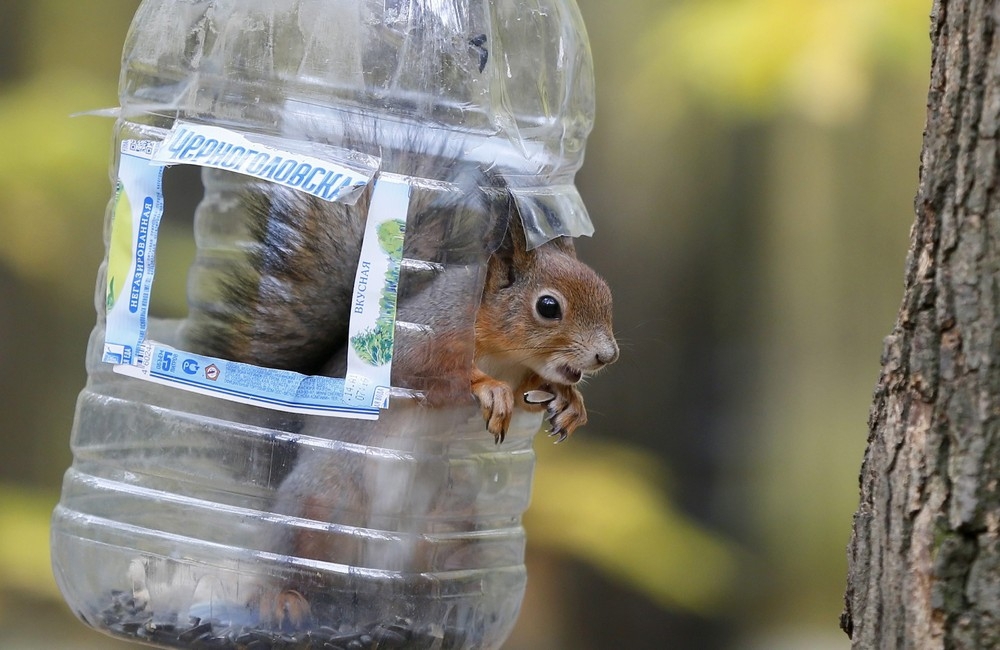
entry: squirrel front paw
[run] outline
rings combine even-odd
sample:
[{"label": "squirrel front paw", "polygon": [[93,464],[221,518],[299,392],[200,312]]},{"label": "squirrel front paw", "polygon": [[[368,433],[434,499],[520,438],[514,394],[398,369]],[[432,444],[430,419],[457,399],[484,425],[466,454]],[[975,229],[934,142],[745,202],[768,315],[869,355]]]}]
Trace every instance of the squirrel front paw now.
[{"label": "squirrel front paw", "polygon": [[573,385],[547,385],[542,390],[538,389],[526,392],[523,397],[528,404],[544,404],[546,411],[546,418],[550,425],[549,437],[559,436],[557,443],[563,442],[579,427],[587,423],[587,415],[582,395]]},{"label": "squirrel front paw", "polygon": [[478,371],[473,378],[471,386],[473,394],[480,404],[484,420],[486,421],[488,431],[493,435],[497,445],[504,441],[507,432],[513,415],[514,405],[514,397],[512,389],[505,383],[492,378]]}]

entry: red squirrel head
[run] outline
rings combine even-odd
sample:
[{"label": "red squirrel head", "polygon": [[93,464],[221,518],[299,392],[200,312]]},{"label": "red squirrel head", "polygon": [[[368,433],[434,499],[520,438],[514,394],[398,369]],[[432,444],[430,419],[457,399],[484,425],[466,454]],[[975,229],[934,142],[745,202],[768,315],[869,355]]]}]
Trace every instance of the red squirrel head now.
[{"label": "red squirrel head", "polygon": [[482,302],[476,322],[477,358],[485,357],[512,370],[519,366],[554,384],[573,385],[617,360],[620,352],[613,333],[611,292],[605,281],[587,265],[577,260],[571,238],[560,237],[531,250],[525,250],[523,234],[517,226],[490,259]]}]

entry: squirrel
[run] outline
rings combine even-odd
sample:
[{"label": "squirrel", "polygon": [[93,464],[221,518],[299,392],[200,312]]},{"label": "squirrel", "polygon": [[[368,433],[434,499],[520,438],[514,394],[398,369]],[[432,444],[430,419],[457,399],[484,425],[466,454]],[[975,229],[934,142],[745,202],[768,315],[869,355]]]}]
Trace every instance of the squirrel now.
[{"label": "squirrel", "polygon": [[472,393],[479,402],[488,429],[499,442],[503,441],[518,395],[523,400],[522,407],[530,409],[542,404],[547,412],[551,436],[564,440],[587,421],[583,398],[576,386],[584,377],[600,370],[618,359],[619,350],[613,334],[611,317],[612,299],[609,287],[597,273],[577,259],[571,238],[560,237],[527,251],[522,227],[515,216],[499,249],[490,256],[484,290],[475,322],[475,362],[471,376]]},{"label": "squirrel", "polygon": [[[474,524],[488,460],[458,470],[428,460],[402,468],[366,448],[380,445],[381,436],[469,433],[468,406],[478,403],[485,426],[497,445],[504,441],[517,411],[544,412],[551,434],[561,443],[588,420],[579,382],[617,360],[619,351],[613,332],[611,290],[598,273],[577,259],[571,237],[558,237],[528,251],[524,229],[511,195],[500,178],[473,165],[442,157],[404,155],[401,163],[383,158],[390,170],[413,178],[397,301],[396,342],[392,360],[393,397],[412,397],[395,403],[374,422],[306,417],[303,432],[313,438],[336,438],[335,454],[313,442],[299,446],[286,475],[279,477],[272,512],[291,518],[289,523],[260,536],[264,548],[287,556],[351,565],[402,569],[415,574],[463,564],[462,553],[478,553],[476,541],[442,548],[425,527],[442,517],[459,531]],[[247,224],[244,256],[224,255],[207,260],[222,285],[191,304],[184,334],[189,350],[242,362],[309,373],[345,376],[349,306],[372,188],[367,188],[353,205],[327,202],[278,185],[229,176]],[[301,576],[262,584],[253,604],[264,623],[297,628],[309,619],[317,604],[308,580]],[[391,517],[390,529],[407,541],[382,551],[349,531],[384,527],[383,517]],[[457,510],[468,514],[468,521],[454,519]],[[337,593],[327,584],[317,593]]]},{"label": "squirrel", "polygon": [[[578,385],[581,380],[615,361],[620,353],[613,334],[611,289],[599,275],[576,257],[571,237],[559,237],[529,251],[517,211],[502,182],[472,166],[430,156],[405,158],[425,160],[403,171],[415,178],[430,178],[428,166],[443,166],[449,176],[449,188],[414,186],[404,243],[392,371],[393,382],[429,406],[460,403],[471,394],[480,406],[488,430],[498,444],[504,440],[515,408],[546,411],[551,434],[563,441],[588,420]],[[226,262],[219,299],[192,302],[183,337],[192,351],[247,363],[313,374],[344,376],[350,300],[371,192],[370,187],[353,205],[324,201],[293,189],[261,181],[247,181],[238,192],[248,220],[248,255]],[[468,298],[482,287],[478,304]]]}]

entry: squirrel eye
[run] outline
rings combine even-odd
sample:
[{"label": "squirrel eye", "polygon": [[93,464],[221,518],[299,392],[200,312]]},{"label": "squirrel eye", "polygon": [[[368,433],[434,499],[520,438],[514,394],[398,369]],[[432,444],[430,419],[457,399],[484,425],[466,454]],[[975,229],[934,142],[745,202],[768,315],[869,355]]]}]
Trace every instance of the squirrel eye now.
[{"label": "squirrel eye", "polygon": [[536,303],[535,308],[538,315],[545,319],[554,320],[561,318],[562,314],[561,306],[558,300],[554,297],[550,295],[544,295],[539,297]]}]

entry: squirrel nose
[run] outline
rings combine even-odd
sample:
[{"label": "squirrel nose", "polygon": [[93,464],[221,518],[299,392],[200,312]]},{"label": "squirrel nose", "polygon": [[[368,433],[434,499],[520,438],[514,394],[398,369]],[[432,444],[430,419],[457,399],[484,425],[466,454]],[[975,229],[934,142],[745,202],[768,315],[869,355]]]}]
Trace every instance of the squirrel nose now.
[{"label": "squirrel nose", "polygon": [[607,348],[600,350],[596,353],[596,361],[601,366],[610,364],[617,360],[619,355],[619,350],[617,345],[613,341]]}]

